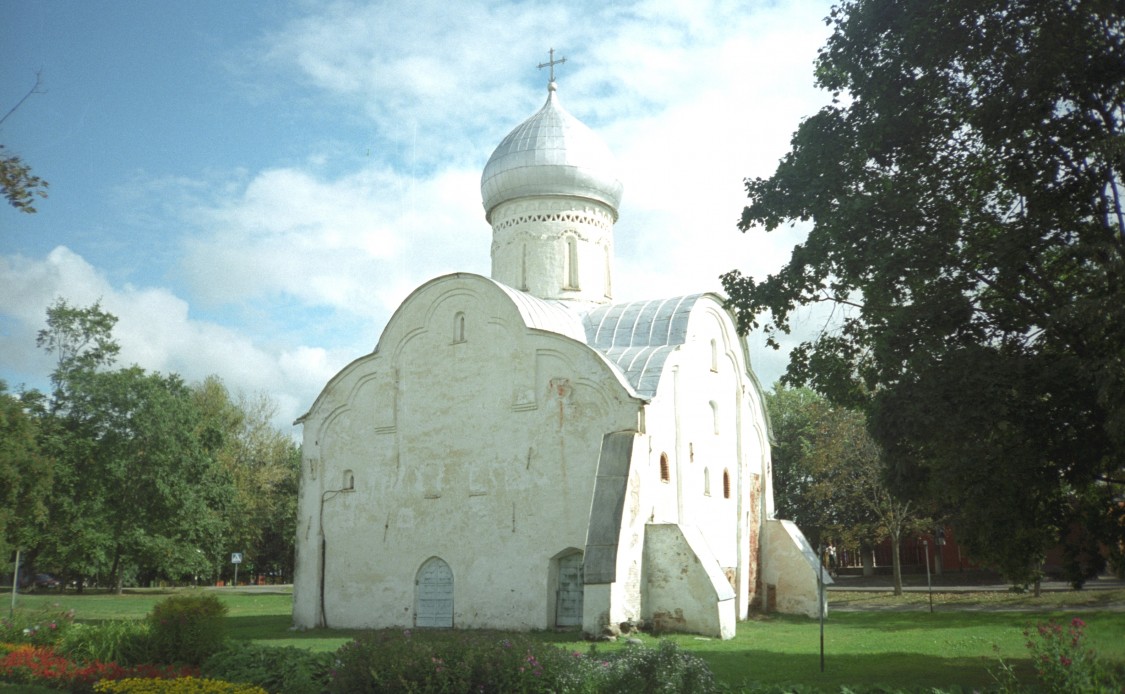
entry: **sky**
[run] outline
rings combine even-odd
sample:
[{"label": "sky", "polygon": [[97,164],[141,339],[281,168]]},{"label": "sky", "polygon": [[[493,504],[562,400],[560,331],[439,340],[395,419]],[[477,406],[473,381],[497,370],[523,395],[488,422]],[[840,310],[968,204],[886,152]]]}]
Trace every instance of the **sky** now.
[{"label": "sky", "polygon": [[[801,227],[741,233],[736,226],[746,199],[743,179],[771,175],[799,123],[831,99],[814,86],[813,62],[827,35],[828,0],[701,0],[505,2],[405,0],[318,2],[0,0],[0,116],[40,86],[0,124],[0,142],[51,185],[31,216],[0,204],[0,377],[9,387],[48,390],[52,359],[34,344],[49,305],[59,296],[74,306],[100,305],[118,318],[119,365],[177,374],[192,383],[217,374],[232,392],[268,396],[277,404],[276,424],[289,432],[331,377],[349,362],[373,350],[389,317],[412,290],[431,278],[457,271],[489,275],[491,234],[480,198],[480,173],[497,143],[545,102],[549,48],[567,61],[555,68],[561,105],[603,137],[617,158],[625,188],[615,232],[614,299],[624,301],[722,289],[718,276],[732,269],[760,278],[780,268],[805,232]],[[782,374],[788,357],[752,332],[748,340],[753,369],[767,388]],[[810,313],[799,320],[788,346],[821,327]]]}]

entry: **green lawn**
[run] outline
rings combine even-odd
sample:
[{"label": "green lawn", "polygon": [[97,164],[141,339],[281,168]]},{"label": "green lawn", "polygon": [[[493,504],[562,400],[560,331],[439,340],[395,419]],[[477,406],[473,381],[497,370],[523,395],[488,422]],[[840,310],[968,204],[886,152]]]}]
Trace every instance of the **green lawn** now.
[{"label": "green lawn", "polygon": [[[825,671],[821,674],[819,658],[820,628],[815,619],[781,616],[757,619],[740,625],[736,639],[725,641],[682,635],[669,636],[683,648],[707,660],[721,680],[735,686],[745,682],[794,683],[830,687],[846,684],[909,687],[987,686],[994,683],[988,670],[998,671],[999,657],[1014,665],[1024,681],[1032,680],[1023,629],[1049,619],[1066,624],[1076,615],[1087,623],[1087,642],[1105,658],[1125,667],[1125,614],[1112,596],[1090,594],[1073,600],[1095,601],[1090,605],[1061,609],[1068,601],[1057,597],[1042,605],[1013,598],[967,597],[962,593],[947,603],[938,596],[934,614],[913,595],[896,599],[881,595],[849,596],[833,593],[830,600],[862,611],[833,610],[825,625]],[[229,609],[231,635],[235,638],[322,651],[333,651],[356,634],[345,630],[290,631],[291,595],[285,592],[263,593],[223,588],[217,592]],[[21,611],[74,609],[80,621],[142,617],[167,592],[136,591],[120,596],[102,594],[20,595],[18,604]],[[590,647],[575,633],[540,632],[537,638],[583,652]],[[644,634],[642,640],[655,644],[655,638]],[[601,648],[621,648],[618,643]]]}]

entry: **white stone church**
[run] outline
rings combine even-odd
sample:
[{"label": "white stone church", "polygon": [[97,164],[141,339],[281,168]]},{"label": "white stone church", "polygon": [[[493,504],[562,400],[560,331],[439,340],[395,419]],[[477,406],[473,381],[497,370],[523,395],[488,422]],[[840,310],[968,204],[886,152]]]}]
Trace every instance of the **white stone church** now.
[{"label": "white stone church", "polygon": [[296,626],[347,628],[420,627],[530,629],[580,627],[591,635],[626,621],[729,639],[751,608],[817,614],[816,558],[795,525],[773,518],[769,422],[744,343],[719,295],[706,293],[625,303],[613,303],[613,232],[623,188],[611,152],[600,138],[561,106],[552,74],[546,104],[504,138],[485,166],[481,184],[485,215],[493,228],[491,278],[462,272],[434,278],[416,289],[392,316],[373,352],[357,359],[332,378],[300,422],[304,429],[293,618]]}]

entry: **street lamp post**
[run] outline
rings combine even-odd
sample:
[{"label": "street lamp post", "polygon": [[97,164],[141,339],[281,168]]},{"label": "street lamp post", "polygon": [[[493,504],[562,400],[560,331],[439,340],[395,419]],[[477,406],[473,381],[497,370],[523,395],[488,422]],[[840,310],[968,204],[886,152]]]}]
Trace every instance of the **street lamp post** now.
[{"label": "street lamp post", "polygon": [[933,598],[931,578],[930,567],[930,556],[928,546],[928,540],[923,540],[926,570],[930,612],[933,613]]}]

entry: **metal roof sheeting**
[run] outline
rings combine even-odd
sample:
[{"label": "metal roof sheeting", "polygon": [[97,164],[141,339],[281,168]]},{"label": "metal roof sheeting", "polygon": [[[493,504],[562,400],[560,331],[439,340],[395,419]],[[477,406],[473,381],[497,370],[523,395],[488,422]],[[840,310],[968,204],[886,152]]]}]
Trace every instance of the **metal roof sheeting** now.
[{"label": "metal roof sheeting", "polygon": [[586,198],[601,202],[611,207],[615,218],[623,190],[615,159],[605,143],[593,131],[559,105],[552,82],[547,101],[542,108],[509,133],[494,150],[482,173],[481,188],[486,217],[490,219],[492,210],[502,202],[519,198],[545,196],[560,196]]},{"label": "metal roof sheeting", "polygon": [[526,325],[531,328],[548,331],[563,335],[582,343],[586,343],[586,335],[580,315],[560,302],[545,301],[525,292],[514,289],[494,280],[490,280],[510,297],[517,308]]},{"label": "metal roof sheeting", "polygon": [[689,317],[695,305],[704,293],[658,300],[641,301],[598,307],[583,316],[587,344],[596,349],[618,366],[639,395],[648,399],[655,396],[664,365],[669,355],[686,342]]}]

